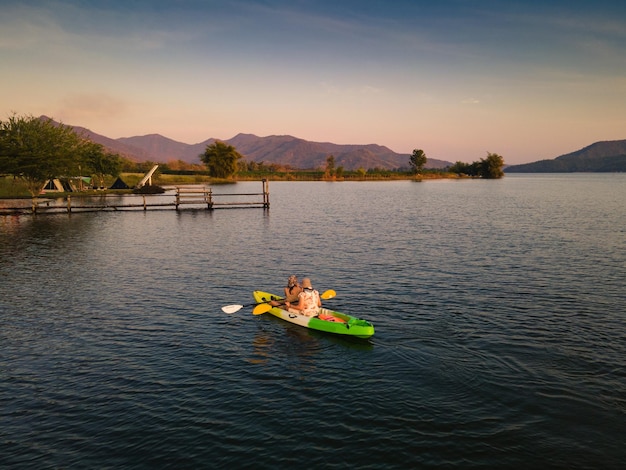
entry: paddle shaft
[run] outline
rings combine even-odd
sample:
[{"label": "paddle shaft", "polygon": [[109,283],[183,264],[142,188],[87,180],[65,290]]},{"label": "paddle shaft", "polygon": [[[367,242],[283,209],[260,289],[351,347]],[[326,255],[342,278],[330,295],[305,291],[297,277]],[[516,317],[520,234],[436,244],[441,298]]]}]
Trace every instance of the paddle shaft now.
[{"label": "paddle shaft", "polygon": [[[253,315],[259,315],[267,312],[273,307],[269,305],[268,306],[268,302],[264,302],[257,305],[252,311]],[[320,295],[320,299],[326,299],[324,300],[330,299],[336,296],[336,292],[331,289],[326,291]],[[285,298],[279,304],[283,304],[287,302]]]},{"label": "paddle shaft", "polygon": [[[242,305],[239,304],[223,306],[222,310],[227,313],[234,313],[245,307],[255,307],[272,302],[279,302],[279,304],[283,304],[289,301],[287,299],[279,296],[274,296],[272,295],[270,299],[265,301]],[[334,290],[330,289],[321,294],[321,299],[328,299],[332,298],[336,296],[336,292]],[[298,302],[296,300],[288,302]]]}]

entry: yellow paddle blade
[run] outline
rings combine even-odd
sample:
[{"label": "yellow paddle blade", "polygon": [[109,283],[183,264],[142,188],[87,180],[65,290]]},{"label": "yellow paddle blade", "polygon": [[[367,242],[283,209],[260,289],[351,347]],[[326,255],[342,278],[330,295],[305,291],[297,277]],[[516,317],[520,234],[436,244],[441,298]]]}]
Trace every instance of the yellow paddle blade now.
[{"label": "yellow paddle blade", "polygon": [[259,315],[267,312],[273,307],[267,303],[262,304],[258,305],[253,309],[252,313],[255,315]]},{"label": "yellow paddle blade", "polygon": [[326,291],[321,294],[321,298],[325,300],[328,299],[334,298],[336,296],[336,292],[333,290],[331,289]]}]

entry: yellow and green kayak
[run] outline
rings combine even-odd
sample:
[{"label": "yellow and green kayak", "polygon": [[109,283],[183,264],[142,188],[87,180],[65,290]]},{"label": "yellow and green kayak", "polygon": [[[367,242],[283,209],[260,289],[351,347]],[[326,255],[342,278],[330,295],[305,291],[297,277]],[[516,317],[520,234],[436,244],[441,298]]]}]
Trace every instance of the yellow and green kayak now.
[{"label": "yellow and green kayak", "polygon": [[[374,333],[374,326],[370,322],[322,307],[317,316],[311,317],[299,314],[294,310],[287,310],[278,306],[273,306],[267,311],[272,315],[294,324],[316,330],[346,336],[361,338],[370,338]],[[254,291],[253,294],[255,300],[258,304],[273,301],[278,301],[283,300],[283,297],[266,292],[260,291]]]}]

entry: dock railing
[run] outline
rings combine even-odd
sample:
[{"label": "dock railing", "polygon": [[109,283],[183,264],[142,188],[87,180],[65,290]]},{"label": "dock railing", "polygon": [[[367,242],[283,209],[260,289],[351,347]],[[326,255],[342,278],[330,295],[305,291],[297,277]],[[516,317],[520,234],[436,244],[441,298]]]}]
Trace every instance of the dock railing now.
[{"label": "dock railing", "polygon": [[31,206],[13,207],[0,207],[0,215],[29,213],[36,214],[67,212],[89,212],[111,210],[133,210],[163,209],[172,208],[178,211],[183,208],[196,209],[200,206],[207,210],[213,210],[219,208],[236,208],[255,207],[269,209],[270,203],[268,181],[264,179],[262,183],[262,193],[215,193],[210,186],[175,186],[175,194],[139,195],[92,195],[88,196],[76,195],[68,195],[62,199],[55,199],[49,196],[45,199],[33,198]]},{"label": "dock railing", "polygon": [[213,210],[212,189],[206,186],[198,187],[183,186],[181,187],[176,187],[175,206],[176,210],[179,210],[179,206],[188,204],[193,205],[206,204],[208,210]]},{"label": "dock railing", "polygon": [[[176,191],[175,206],[177,211],[181,205],[189,204],[192,205],[206,205],[208,210],[212,210],[219,207],[229,207],[233,208],[238,207],[254,207],[269,208],[269,192],[267,179],[262,179],[263,189],[262,193],[214,193],[211,187],[203,186],[180,186],[176,187]],[[256,200],[244,199],[252,196],[262,197]]]}]

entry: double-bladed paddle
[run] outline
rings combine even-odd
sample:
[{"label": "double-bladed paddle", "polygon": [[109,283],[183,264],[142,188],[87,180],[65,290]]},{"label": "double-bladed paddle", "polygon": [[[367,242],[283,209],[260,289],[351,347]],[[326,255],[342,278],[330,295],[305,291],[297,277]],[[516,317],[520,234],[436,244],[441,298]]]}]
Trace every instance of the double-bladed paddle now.
[{"label": "double-bladed paddle", "polygon": [[[268,311],[273,307],[267,303],[274,301],[279,301],[280,303],[284,303],[284,299],[280,298],[274,298],[266,301],[243,305],[241,304],[226,305],[221,308],[225,313],[231,314],[236,312],[245,307],[255,307],[253,310],[253,314],[258,315],[264,313]],[[336,296],[336,292],[331,289],[322,293],[320,297],[325,300],[330,299]]]}]

